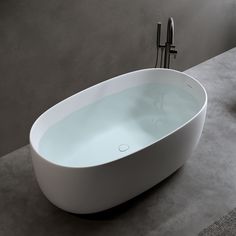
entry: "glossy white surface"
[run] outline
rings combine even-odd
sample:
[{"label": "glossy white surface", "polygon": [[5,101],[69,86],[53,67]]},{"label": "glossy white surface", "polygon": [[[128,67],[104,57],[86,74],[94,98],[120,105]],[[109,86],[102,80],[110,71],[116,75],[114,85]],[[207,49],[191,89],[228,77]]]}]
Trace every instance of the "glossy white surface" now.
[{"label": "glossy white surface", "polygon": [[125,74],[99,84],[72,96],[56,105],[41,115],[36,121],[31,129],[30,140],[34,167],[37,179],[42,190],[49,200],[62,209],[76,213],[91,213],[101,211],[117,205],[145,191],[168,176],[181,166],[191,154],[200,137],[205,119],[207,96],[205,90],[197,81],[185,74],[173,70],[157,69],[146,69]]}]

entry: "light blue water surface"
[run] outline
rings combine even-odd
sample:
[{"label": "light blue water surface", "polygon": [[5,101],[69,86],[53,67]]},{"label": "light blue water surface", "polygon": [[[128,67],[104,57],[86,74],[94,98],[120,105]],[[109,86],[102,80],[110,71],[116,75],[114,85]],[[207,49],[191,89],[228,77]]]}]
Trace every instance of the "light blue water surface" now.
[{"label": "light blue water surface", "polygon": [[97,165],[115,160],[139,150],[163,137],[185,123],[199,111],[200,105],[198,101],[188,92],[179,88],[169,85],[160,85],[156,84],[148,84],[127,89],[119,93],[108,96],[71,114],[48,129],[41,139],[39,145],[39,152],[42,156],[51,161],[60,165],[76,167],[81,167]]}]

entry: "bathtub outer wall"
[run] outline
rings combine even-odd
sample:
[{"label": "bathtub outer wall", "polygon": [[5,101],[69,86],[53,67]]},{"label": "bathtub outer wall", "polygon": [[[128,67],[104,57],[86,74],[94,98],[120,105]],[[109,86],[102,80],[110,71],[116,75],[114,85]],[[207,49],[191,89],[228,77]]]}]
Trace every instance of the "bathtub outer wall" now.
[{"label": "bathtub outer wall", "polygon": [[33,164],[37,180],[41,189],[46,196],[53,204],[62,209],[70,212],[83,214],[99,212],[116,206],[136,196],[152,187],[167,177],[183,165],[196,146],[201,135],[206,113],[206,104],[195,118],[173,133],[163,139],[140,151],[115,161],[97,166],[81,168],[75,168],[59,166],[48,161],[41,157],[34,149],[31,144],[31,149]]}]

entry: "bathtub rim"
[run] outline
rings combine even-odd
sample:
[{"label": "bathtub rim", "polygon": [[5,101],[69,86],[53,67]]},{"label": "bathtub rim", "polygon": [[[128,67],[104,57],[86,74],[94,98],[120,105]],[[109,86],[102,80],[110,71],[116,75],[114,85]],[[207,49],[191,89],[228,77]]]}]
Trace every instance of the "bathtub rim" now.
[{"label": "bathtub rim", "polygon": [[[125,158],[128,158],[136,153],[153,145],[165,139],[182,128],[187,125],[191,122],[196,118],[207,108],[207,104],[208,98],[206,90],[202,84],[196,79],[192,76],[187,74],[188,73],[178,71],[173,69],[157,68],[147,68],[145,69],[137,70],[126,73],[119,75],[98,83],[85,89],[78,92],[64,99],[52,106],[41,114],[34,122],[30,129],[29,140],[30,147],[37,156],[41,158],[45,161],[60,168],[77,169],[94,168],[100,166],[104,166],[114,162],[119,161]],[[49,160],[45,157],[43,157],[36,149],[34,144],[33,146],[33,137],[32,139],[34,129],[36,125],[39,121],[42,116],[48,111],[52,109],[59,104],[66,100],[68,100],[82,92],[86,92],[87,90],[91,89],[99,84],[103,84],[108,83],[113,80],[118,79],[118,77],[140,72],[147,71],[156,71],[154,70],[165,71],[169,71],[186,76],[190,78],[195,82],[196,82],[201,89],[202,89],[204,96],[204,101],[201,107],[197,113],[190,119],[172,131],[168,133],[159,139],[158,139],[142,148],[127,155],[125,155],[117,159],[109,161],[104,163],[87,166],[70,166],[59,164],[50,160]]]}]

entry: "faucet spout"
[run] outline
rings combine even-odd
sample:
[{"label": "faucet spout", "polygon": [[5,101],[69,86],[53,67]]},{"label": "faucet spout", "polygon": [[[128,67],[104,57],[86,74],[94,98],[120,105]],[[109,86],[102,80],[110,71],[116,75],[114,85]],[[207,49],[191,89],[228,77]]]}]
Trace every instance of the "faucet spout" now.
[{"label": "faucet spout", "polygon": [[170,66],[170,55],[173,54],[177,55],[177,51],[175,50],[171,50],[176,47],[173,45],[174,41],[174,21],[172,17],[170,17],[168,21],[167,28],[167,37],[165,45],[165,53],[164,64],[164,68],[169,68]]},{"label": "faucet spout", "polygon": [[167,30],[167,38],[166,42],[170,44],[173,44],[174,42],[174,21],[172,17],[170,17],[168,21]]}]

